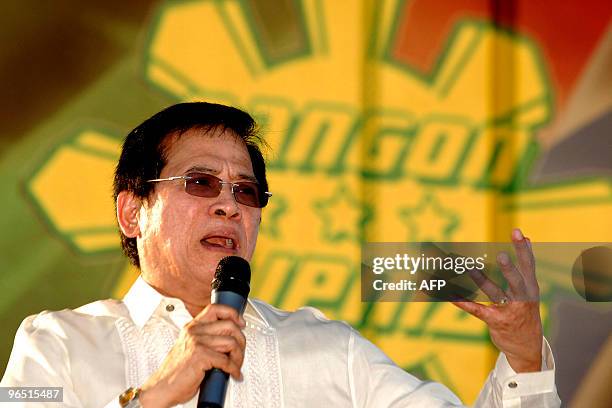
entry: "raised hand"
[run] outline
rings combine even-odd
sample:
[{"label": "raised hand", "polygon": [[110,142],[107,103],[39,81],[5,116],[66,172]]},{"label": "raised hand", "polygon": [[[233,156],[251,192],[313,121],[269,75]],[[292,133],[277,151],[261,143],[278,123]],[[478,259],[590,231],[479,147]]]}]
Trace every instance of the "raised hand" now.
[{"label": "raised hand", "polygon": [[500,351],[504,352],[511,367],[517,372],[526,372],[537,371],[541,370],[541,356],[543,334],[539,306],[539,288],[535,274],[535,262],[529,239],[525,237],[518,228],[512,231],[512,241],[518,260],[516,267],[512,262],[508,254],[502,252],[497,257],[497,262],[505,278],[508,282],[508,290],[504,291],[481,272],[477,271],[470,272],[470,276],[493,303],[489,306],[469,301],[452,302],[453,304],[483,321],[487,324],[492,341]]}]

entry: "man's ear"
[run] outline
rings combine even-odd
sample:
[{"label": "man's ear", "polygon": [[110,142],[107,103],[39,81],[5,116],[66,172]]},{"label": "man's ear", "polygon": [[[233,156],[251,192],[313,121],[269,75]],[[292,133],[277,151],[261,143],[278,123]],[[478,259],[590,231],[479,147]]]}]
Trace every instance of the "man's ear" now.
[{"label": "man's ear", "polygon": [[117,217],[119,225],[123,234],[129,238],[136,238],[140,233],[138,218],[139,212],[142,205],[142,201],[132,193],[124,190],[119,193],[117,197]]}]

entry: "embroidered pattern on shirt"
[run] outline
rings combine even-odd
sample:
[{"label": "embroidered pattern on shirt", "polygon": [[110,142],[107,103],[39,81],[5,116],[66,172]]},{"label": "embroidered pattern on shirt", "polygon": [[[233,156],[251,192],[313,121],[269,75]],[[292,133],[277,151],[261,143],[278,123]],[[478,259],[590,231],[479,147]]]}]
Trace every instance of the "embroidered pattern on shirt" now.
[{"label": "embroidered pattern on shirt", "polygon": [[126,358],[125,374],[128,386],[136,387],[140,386],[158,369],[173,345],[178,335],[178,329],[154,315],[145,325],[141,330],[129,319],[125,318],[121,318],[116,321],[116,325]]},{"label": "embroidered pattern on shirt", "polygon": [[282,408],[281,371],[277,337],[273,328],[264,328],[247,323],[247,327],[244,331],[247,345],[242,369],[243,377],[243,382],[230,381],[227,398],[232,408],[262,407],[269,408]]}]

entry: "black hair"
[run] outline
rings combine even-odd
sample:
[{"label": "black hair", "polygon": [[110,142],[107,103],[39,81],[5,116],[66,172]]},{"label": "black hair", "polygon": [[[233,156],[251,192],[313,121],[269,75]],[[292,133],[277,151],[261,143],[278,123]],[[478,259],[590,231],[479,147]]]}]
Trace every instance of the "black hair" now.
[{"label": "black hair", "polygon": [[[211,130],[230,130],[245,143],[251,160],[255,176],[263,191],[268,191],[265,163],[260,147],[266,143],[258,132],[255,120],[247,113],[239,109],[223,105],[203,102],[189,102],[172,105],[149,118],[130,132],[124,141],[120,157],[115,171],[113,187],[113,196],[116,206],[118,194],[122,191],[127,191],[142,199],[148,198],[154,189],[154,183],[148,183],[147,180],[159,178],[161,172],[167,162],[167,154],[175,137],[179,137],[187,131],[194,129]],[[136,267],[140,267],[136,239],[127,237],[119,230],[123,252]]]}]

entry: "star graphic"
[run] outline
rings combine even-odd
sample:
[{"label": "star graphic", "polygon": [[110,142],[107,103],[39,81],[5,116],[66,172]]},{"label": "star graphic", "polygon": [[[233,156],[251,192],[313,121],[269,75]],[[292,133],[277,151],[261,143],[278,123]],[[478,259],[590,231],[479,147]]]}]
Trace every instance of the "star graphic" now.
[{"label": "star graphic", "polygon": [[330,242],[338,242],[346,240],[353,240],[359,242],[362,238],[365,225],[372,219],[373,215],[372,207],[366,203],[359,200],[353,195],[345,185],[342,185],[335,190],[331,197],[315,201],[313,205],[314,210],[320,218],[322,223],[322,238]]},{"label": "star graphic", "polygon": [[260,227],[260,233],[275,239],[279,239],[281,235],[279,224],[279,220],[283,214],[287,211],[288,207],[287,201],[285,197],[276,193],[270,198],[268,205],[263,209],[262,220]]},{"label": "star graphic", "polygon": [[460,220],[458,215],[453,211],[442,206],[432,192],[429,192],[424,194],[419,203],[414,207],[405,207],[399,210],[399,215],[409,229],[409,241],[437,241],[448,240],[459,224]]}]

